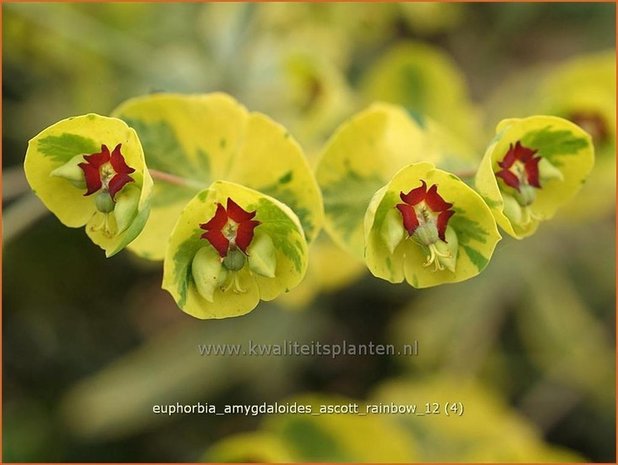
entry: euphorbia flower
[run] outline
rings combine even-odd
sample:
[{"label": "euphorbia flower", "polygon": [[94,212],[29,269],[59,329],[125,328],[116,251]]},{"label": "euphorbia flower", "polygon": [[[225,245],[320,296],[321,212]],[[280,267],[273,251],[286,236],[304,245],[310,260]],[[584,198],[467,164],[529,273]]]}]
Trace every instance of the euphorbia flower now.
[{"label": "euphorbia flower", "polygon": [[500,237],[489,208],[473,190],[453,175],[435,168],[432,164],[423,162],[410,165],[396,173],[389,183],[375,194],[365,216],[365,258],[370,271],[376,276],[394,282],[406,281],[418,289],[448,282],[458,282],[477,275],[487,264]]},{"label": "euphorbia flower", "polygon": [[[134,130],[118,119],[91,114],[63,120],[44,130],[30,141],[24,165],[27,178],[32,188],[48,208],[68,227],[86,226],[87,235],[106,251],[107,256],[113,255],[122,249],[140,233],[148,216],[152,186],[152,180],[146,167],[142,147]],[[115,147],[111,153],[108,147]]]},{"label": "euphorbia flower", "polygon": [[593,149],[590,136],[573,123],[557,117],[545,116],[535,116],[523,119],[513,119],[502,121],[497,128],[498,135],[487,151],[477,173],[475,183],[478,190],[491,208],[498,224],[508,233],[518,239],[533,234],[541,221],[552,217],[558,208],[576,194],[592,169],[594,161]]},{"label": "euphorbia flower", "polygon": [[409,235],[413,235],[421,227],[421,232],[426,225],[431,225],[437,232],[439,239],[445,241],[445,233],[448,221],[454,213],[451,209],[453,204],[446,202],[440,195],[437,190],[437,185],[432,185],[427,191],[427,186],[425,181],[421,179],[421,186],[411,190],[408,194],[400,193],[400,198],[406,203],[396,205],[403,217],[404,225]]},{"label": "euphorbia flower", "polygon": [[241,315],[251,311],[261,300],[271,300],[296,286],[304,275],[307,265],[307,245],[300,222],[291,209],[273,198],[240,185],[219,180],[192,199],[181,214],[171,235],[164,264],[163,288],[170,292],[181,309],[197,318],[222,318]]},{"label": "euphorbia flower", "polygon": [[128,183],[135,181],[129,175],[136,170],[127,165],[121,151],[121,144],[118,144],[114,149],[111,155],[107,146],[103,144],[100,152],[84,156],[85,161],[77,165],[83,170],[87,188],[86,196],[91,195],[103,189],[103,192],[108,192],[113,201],[116,194]]},{"label": "euphorbia flower", "polygon": [[199,226],[206,231],[201,237],[208,240],[217,251],[221,257],[225,257],[236,249],[240,249],[246,255],[247,249],[253,238],[254,234],[254,230],[260,223],[254,219],[256,212],[248,212],[244,210],[229,197],[227,200],[227,209],[220,203],[218,203],[216,212],[212,219],[205,223]]},{"label": "euphorbia flower", "polygon": [[542,159],[534,154],[538,151],[521,146],[521,141],[517,141],[514,146],[510,144],[509,148],[503,160],[497,163],[502,169],[496,173],[496,176],[501,178],[509,186],[520,192],[522,191],[522,187],[529,186],[540,188],[538,163]]},{"label": "euphorbia flower", "polygon": [[426,266],[433,264],[437,270],[443,269],[445,265],[454,269],[454,260],[449,260],[444,263],[441,259],[451,259],[453,255],[449,252],[445,253],[440,252],[436,243],[440,242],[447,243],[445,235],[449,219],[455,212],[451,209],[454,205],[445,201],[438,192],[438,188],[435,183],[428,189],[425,181],[421,179],[421,186],[411,190],[406,194],[400,192],[400,197],[405,203],[396,206],[403,218],[403,225],[409,236],[428,248],[430,253],[427,259]]}]

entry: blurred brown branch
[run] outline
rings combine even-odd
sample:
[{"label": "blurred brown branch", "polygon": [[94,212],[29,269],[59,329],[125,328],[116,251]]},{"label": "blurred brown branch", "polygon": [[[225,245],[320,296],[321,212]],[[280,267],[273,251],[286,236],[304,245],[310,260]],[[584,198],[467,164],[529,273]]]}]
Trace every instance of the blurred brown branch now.
[{"label": "blurred brown branch", "polygon": [[47,209],[33,193],[27,193],[13,203],[3,214],[3,243],[6,244],[41,218],[48,213]]},{"label": "blurred brown branch", "polygon": [[29,190],[29,188],[22,166],[16,166],[4,169],[3,170],[2,180],[3,186],[2,194],[3,196],[3,201],[9,201],[23,194]]}]

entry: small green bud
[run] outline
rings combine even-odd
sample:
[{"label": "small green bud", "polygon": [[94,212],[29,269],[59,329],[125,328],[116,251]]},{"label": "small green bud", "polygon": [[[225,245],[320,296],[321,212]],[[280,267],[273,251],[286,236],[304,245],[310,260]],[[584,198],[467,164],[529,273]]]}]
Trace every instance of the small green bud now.
[{"label": "small green bud", "polygon": [[227,270],[232,271],[238,271],[242,269],[245,264],[246,260],[246,255],[242,251],[235,247],[231,247],[226,256],[223,260],[223,264]]},{"label": "small green bud", "polygon": [[419,225],[415,231],[412,237],[419,242],[424,245],[429,245],[433,244],[439,240],[439,235],[437,227],[433,221],[429,221]]},{"label": "small green bud", "polygon": [[107,191],[102,191],[96,195],[95,200],[96,207],[100,212],[105,213],[110,213],[114,210],[115,206],[115,202]]},{"label": "small green bud", "polygon": [[405,237],[405,231],[403,226],[401,214],[394,208],[391,208],[385,216],[383,224],[380,231],[380,234],[390,253],[392,254],[397,247]]},{"label": "small green bud", "polygon": [[252,242],[247,251],[248,255],[249,266],[252,271],[260,275],[271,278],[275,278],[276,267],[277,263],[274,245],[272,239],[266,234],[256,234]]},{"label": "small green bud", "polygon": [[519,190],[515,192],[514,196],[519,204],[524,207],[532,204],[536,198],[536,187],[526,184],[521,184]]},{"label": "small green bud", "polygon": [[221,259],[216,251],[213,247],[207,246],[198,250],[193,259],[191,267],[192,276],[198,292],[203,298],[213,303],[214,293],[217,287],[225,278],[226,273],[222,266]]},{"label": "small green bud", "polygon": [[82,154],[74,157],[66,163],[52,171],[50,174],[51,176],[63,178],[79,189],[86,189],[86,184],[84,174],[82,169],[78,165],[84,161]]}]

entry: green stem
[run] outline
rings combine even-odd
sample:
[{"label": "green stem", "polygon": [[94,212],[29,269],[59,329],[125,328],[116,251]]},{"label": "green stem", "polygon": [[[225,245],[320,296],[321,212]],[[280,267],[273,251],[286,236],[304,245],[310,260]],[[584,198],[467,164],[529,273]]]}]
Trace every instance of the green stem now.
[{"label": "green stem", "polygon": [[207,187],[207,184],[191,179],[186,178],[178,176],[165,172],[153,169],[149,169],[149,172],[152,178],[155,180],[175,185],[187,187],[192,187],[201,190]]},{"label": "green stem", "polygon": [[[3,232],[3,239],[6,244],[24,231],[49,212],[40,200],[32,193],[23,193],[29,189],[23,171],[20,167],[8,170],[4,175],[3,186],[4,202],[19,197],[5,210],[3,221],[4,225]],[[207,184],[194,180],[185,178],[160,171],[151,169],[149,171],[153,179],[170,184],[194,188],[197,190],[201,190],[207,187]]]},{"label": "green stem", "polygon": [[452,173],[454,174],[458,177],[463,180],[467,179],[471,179],[475,177],[477,170],[467,170],[469,171],[464,171],[456,172]]}]

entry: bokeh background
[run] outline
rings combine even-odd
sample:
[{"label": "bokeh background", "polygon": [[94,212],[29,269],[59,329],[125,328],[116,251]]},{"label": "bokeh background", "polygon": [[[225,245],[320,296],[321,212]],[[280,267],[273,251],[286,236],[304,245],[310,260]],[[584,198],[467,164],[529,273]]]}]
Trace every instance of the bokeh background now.
[{"label": "bokeh background", "polygon": [[[544,461],[615,461],[615,4],[180,4],[3,4],[3,461]],[[48,125],[69,116],[92,112],[107,114],[126,98],[155,91],[194,92],[223,91],[286,125],[314,161],[327,137],[348,117],[380,98],[432,116],[476,147],[480,158],[500,118],[549,113],[573,118],[595,136],[598,168],[580,197],[527,241],[504,238],[485,272],[468,282],[420,291],[376,280],[323,236],[314,247],[309,275],[298,290],[243,317],[218,321],[198,321],[182,313],[160,288],[161,267],[124,253],[108,260],[80,231],[63,227],[29,192],[21,166],[28,140]],[[400,416],[352,417],[152,415],[152,404],[206,402],[215,404],[299,401],[313,402],[402,402],[463,401],[467,410],[461,418],[423,418]],[[257,342],[305,341],[402,344],[419,340],[419,357],[200,357],[197,343],[246,343],[250,338]]]}]

